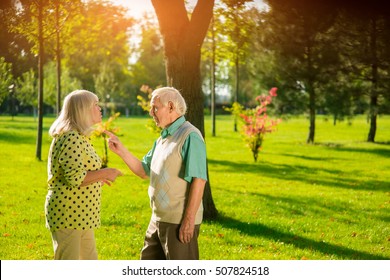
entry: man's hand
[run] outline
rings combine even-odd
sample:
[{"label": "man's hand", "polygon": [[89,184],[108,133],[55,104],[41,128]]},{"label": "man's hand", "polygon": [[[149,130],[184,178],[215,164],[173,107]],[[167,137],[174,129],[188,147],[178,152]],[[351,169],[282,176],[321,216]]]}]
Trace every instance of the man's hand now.
[{"label": "man's hand", "polygon": [[192,218],[192,222],[190,218],[184,218],[181,224],[181,226],[179,232],[179,240],[183,243],[189,243],[193,237],[195,227],[193,219]]},{"label": "man's hand", "polygon": [[112,133],[106,130],[104,132],[109,138],[107,139],[110,150],[119,155],[123,149],[124,148],[122,143],[120,141],[118,137]]}]

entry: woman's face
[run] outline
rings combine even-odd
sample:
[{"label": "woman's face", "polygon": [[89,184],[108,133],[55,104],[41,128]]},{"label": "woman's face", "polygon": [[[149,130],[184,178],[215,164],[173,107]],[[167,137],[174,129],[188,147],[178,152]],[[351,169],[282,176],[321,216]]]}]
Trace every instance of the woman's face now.
[{"label": "woman's face", "polygon": [[100,106],[98,105],[98,101],[95,101],[92,107],[92,123],[93,125],[101,122],[102,120],[102,115]]}]

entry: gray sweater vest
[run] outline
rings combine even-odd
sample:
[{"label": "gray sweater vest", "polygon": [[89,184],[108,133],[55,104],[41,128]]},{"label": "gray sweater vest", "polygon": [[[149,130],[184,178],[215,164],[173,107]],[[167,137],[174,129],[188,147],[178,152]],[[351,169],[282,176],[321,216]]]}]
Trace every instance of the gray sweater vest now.
[{"label": "gray sweater vest", "polygon": [[[176,224],[180,224],[182,220],[188,197],[190,184],[184,180],[184,169],[183,160],[181,156],[181,151],[184,143],[188,136],[192,132],[196,132],[202,137],[198,129],[187,121],[176,130],[173,135],[170,135],[164,139],[161,137],[157,140],[155,149],[151,163],[150,184],[148,192],[150,199],[150,205],[152,209],[152,219],[156,221],[171,223]],[[201,204],[197,212],[195,220],[195,224],[201,224],[203,215],[203,205]]]}]

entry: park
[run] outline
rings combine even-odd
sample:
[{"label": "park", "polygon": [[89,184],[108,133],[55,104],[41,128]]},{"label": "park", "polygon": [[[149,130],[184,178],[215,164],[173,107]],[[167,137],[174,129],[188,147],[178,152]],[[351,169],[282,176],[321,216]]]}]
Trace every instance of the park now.
[{"label": "park", "polygon": [[[115,116],[111,123],[123,143],[140,159],[148,152],[160,133],[150,126],[151,119],[147,112],[151,89],[166,85],[179,88],[189,106],[186,118],[202,132],[206,145],[209,178],[204,199],[205,217],[200,229],[199,244],[200,260],[390,260],[390,200],[389,159],[390,155],[389,32],[390,15],[375,1],[362,13],[360,1],[353,8],[330,1],[311,2],[274,0],[264,1],[269,7],[262,10],[249,1],[199,0],[191,7],[178,0],[168,8],[162,0],[152,0],[155,14],[139,19],[127,16],[125,9],[109,1],[39,1],[24,1],[20,7],[10,0],[0,7],[2,37],[0,49],[0,178],[1,260],[53,260],[53,250],[50,233],[45,227],[44,203],[47,192],[47,160],[51,139],[47,132],[59,113],[64,96],[78,87],[90,90],[98,95],[105,123]],[[107,150],[105,139],[94,134],[90,140],[99,155],[105,158],[108,166],[120,169],[124,174],[111,186],[103,186],[100,227],[95,234],[100,260],[138,260],[150,217],[150,209],[147,191],[148,183],[134,176],[118,156]],[[260,131],[248,128],[248,124],[261,115],[261,122],[272,118],[272,127]],[[139,44],[134,46],[130,36],[137,36]],[[273,101],[265,97],[269,91]]]},{"label": "park", "polygon": [[[209,164],[210,180],[214,200],[220,215],[216,220],[204,222],[201,228],[200,243],[201,259],[211,260],[220,259],[240,260],[261,259],[285,260],[300,259],[331,260],[390,259],[388,246],[390,235],[388,210],[390,195],[388,176],[390,148],[387,141],[390,136],[390,117],[379,118],[383,129],[378,134],[378,143],[368,143],[364,141],[367,124],[364,117],[359,117],[350,125],[343,123],[334,127],[331,121],[323,119],[318,122],[318,142],[314,145],[306,145],[305,140],[307,119],[303,117],[283,121],[276,132],[268,135],[257,163],[253,162],[251,153],[242,140],[240,134],[232,131],[233,119],[230,115],[217,118],[217,137],[205,136]],[[31,116],[12,119],[3,115],[0,119],[1,163],[1,211],[2,229],[0,259],[31,260],[52,259],[52,249],[49,231],[45,227],[43,206],[46,193],[47,160],[39,162],[34,158],[35,134],[36,123]],[[110,187],[104,186],[102,202],[102,226],[96,233],[99,257],[104,260],[138,259],[150,213],[147,191],[148,183],[135,177],[114,153],[109,153],[109,165],[120,168],[125,174]],[[130,118],[123,117],[116,120],[123,141],[138,156],[145,154],[157,135],[146,128],[148,117]],[[47,154],[51,138],[44,132],[43,151]],[[99,153],[103,154],[102,139],[94,139],[94,144]],[[46,132],[54,118],[46,118],[43,127]],[[206,120],[206,131],[210,131],[210,120]]]}]

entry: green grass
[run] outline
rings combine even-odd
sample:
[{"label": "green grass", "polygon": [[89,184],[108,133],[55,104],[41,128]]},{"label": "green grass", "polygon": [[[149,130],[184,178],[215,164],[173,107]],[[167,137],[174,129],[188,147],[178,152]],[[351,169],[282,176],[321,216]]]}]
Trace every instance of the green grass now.
[{"label": "green grass", "polygon": [[[267,135],[257,163],[253,162],[251,152],[244,145],[239,134],[233,132],[233,122],[229,116],[220,116],[217,120],[217,137],[210,136],[210,120],[206,118],[206,141],[213,198],[220,214],[218,220],[204,222],[201,228],[200,243],[201,259],[212,260],[218,259],[241,260],[259,259],[280,260],[303,259],[335,259],[390,259],[390,141],[390,116],[383,116],[378,119],[377,143],[365,143],[369,125],[364,117],[355,118],[350,126],[345,121],[334,126],[332,122],[318,116],[316,124],[316,145],[305,145],[308,129],[308,120],[302,117],[285,120],[280,124],[277,132]],[[3,115],[0,119],[0,259],[25,260],[53,259],[50,234],[44,225],[44,202],[46,194],[46,158],[50,142],[47,131],[54,118],[45,118],[42,154],[44,160],[40,162],[35,159],[36,122],[30,117],[17,117],[13,120]],[[138,259],[150,214],[147,192],[148,181],[141,180],[133,175],[115,154],[109,153],[110,165],[120,168],[125,173],[110,187],[104,186],[102,206],[102,227],[95,232],[100,259]],[[145,128],[147,118],[120,118],[115,122],[121,129],[121,139],[134,154],[141,157],[149,150],[156,136]],[[99,153],[102,154],[102,140],[96,139],[94,143]]]}]

